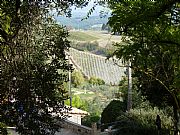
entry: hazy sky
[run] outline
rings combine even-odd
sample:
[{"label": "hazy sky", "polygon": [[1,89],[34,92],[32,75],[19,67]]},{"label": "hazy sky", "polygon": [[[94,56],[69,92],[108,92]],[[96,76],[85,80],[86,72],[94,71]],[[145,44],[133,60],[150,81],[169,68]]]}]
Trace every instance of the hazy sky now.
[{"label": "hazy sky", "polygon": [[[72,17],[82,17],[83,15],[83,17],[87,15],[88,11],[95,5],[93,1],[92,1],[88,4],[89,5],[83,8],[75,8],[73,5],[72,10]],[[107,8],[105,8],[101,6],[96,6],[94,11],[93,12],[92,16],[98,16],[100,13],[100,11],[104,10],[108,11],[108,9],[110,13],[110,10]]]}]

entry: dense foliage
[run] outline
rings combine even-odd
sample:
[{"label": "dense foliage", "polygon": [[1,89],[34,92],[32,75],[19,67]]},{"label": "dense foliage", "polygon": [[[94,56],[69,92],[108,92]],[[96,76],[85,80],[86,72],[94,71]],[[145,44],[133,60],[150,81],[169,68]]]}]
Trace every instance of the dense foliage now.
[{"label": "dense foliage", "polygon": [[105,56],[106,57],[110,55],[113,51],[114,49],[112,48],[108,49],[103,47],[100,47],[97,41],[93,41],[95,42],[73,42],[71,43],[71,47],[72,47],[80,51],[87,51],[97,55]]},{"label": "dense foliage", "polygon": [[123,103],[123,102],[118,100],[115,100],[111,101],[108,105],[103,111],[101,115],[101,122],[102,124],[106,124],[110,123],[109,124],[116,121],[119,116],[124,112],[126,111],[126,107]]},{"label": "dense foliage", "polygon": [[75,86],[73,87],[77,87],[80,86],[84,83],[85,79],[83,75],[80,71],[73,71],[72,76],[71,74],[72,78],[72,84]]},{"label": "dense foliage", "polygon": [[132,63],[132,68],[134,72],[134,76],[138,78],[138,88],[147,99],[152,103],[161,107],[169,106],[173,106],[174,113],[175,135],[178,129],[177,124],[179,120],[178,115],[179,112],[180,114],[179,83],[180,64],[179,66],[180,41],[179,39],[180,35],[179,28],[180,28],[179,21],[180,21],[179,14],[179,0],[159,1],[146,1],[141,0],[137,1],[127,1],[115,2],[111,1],[109,4],[112,11],[112,16],[109,20],[109,23],[113,31],[122,34],[123,38],[122,37],[123,43],[117,43],[116,46],[118,47],[114,54],[119,58]]},{"label": "dense foliage", "polygon": [[[20,37],[22,39],[16,39],[16,43],[13,47],[11,46],[6,46],[6,50],[3,54],[5,58],[3,63],[1,63],[2,71],[2,78],[3,84],[1,88],[1,109],[2,121],[8,124],[8,125],[17,126],[17,130],[21,133],[28,134],[28,132],[32,132],[34,134],[47,134],[48,131],[52,133],[59,128],[54,122],[55,119],[52,115],[52,113],[61,113],[62,105],[62,100],[65,100],[67,97],[66,92],[61,87],[64,81],[67,81],[66,76],[62,71],[68,70],[68,65],[65,60],[65,56],[64,49],[67,47],[69,42],[65,39],[67,34],[61,27],[57,26],[50,26],[42,30],[39,35],[44,34],[43,40],[41,37],[35,38],[38,36],[35,34],[31,33],[31,39],[28,38],[27,40]],[[54,38],[58,40],[50,41]],[[63,114],[61,118],[59,119],[63,119]],[[47,33],[44,32],[45,29]],[[42,123],[44,125],[41,127]],[[35,30],[32,32],[36,32]],[[7,52],[11,51],[11,53]],[[43,123],[47,123],[45,125]]]},{"label": "dense foliage", "polygon": [[[102,131],[110,127],[115,130],[114,134],[130,135],[134,135],[145,134],[149,135],[153,134],[154,135],[158,135],[158,131],[161,134],[172,134],[173,126],[173,120],[171,116],[172,114],[171,108],[166,107],[168,108],[159,109],[156,107],[152,107],[150,103],[140,94],[142,93],[138,93],[136,88],[133,88],[133,99],[132,97],[133,103],[133,109],[132,109],[128,112],[126,111],[127,107],[127,84],[126,79],[125,79],[120,82],[120,83],[119,87],[121,92],[121,96],[123,97],[123,101],[113,101],[103,110],[101,120],[101,129]],[[161,122],[161,128],[162,126],[161,132],[157,130],[156,121],[155,123],[157,114],[160,116]],[[134,80],[134,84],[135,86],[135,82]]]},{"label": "dense foliage", "polygon": [[[140,135],[138,134],[147,135],[155,135],[162,134],[164,135],[172,133],[172,131],[171,133],[173,123],[172,118],[165,114],[163,111],[156,108],[151,108],[147,103],[145,108],[137,109],[132,109],[128,114],[126,113],[121,114],[117,119],[118,122],[116,123],[114,127],[118,129],[117,134],[128,135]],[[157,114],[159,114],[161,119],[161,125],[162,129],[161,130],[159,134],[155,123]]]},{"label": "dense foliage", "polygon": [[4,123],[0,122],[0,134],[5,135],[9,134],[8,133],[6,127],[6,125]]},{"label": "dense foliage", "polygon": [[14,0],[10,1],[2,0],[0,4],[0,65],[1,63],[0,72],[0,110],[1,122],[3,122],[10,126],[16,126],[17,130],[20,134],[42,135],[53,134],[58,130],[60,126],[56,124],[56,121],[64,119],[66,117],[62,111],[67,109],[63,104],[63,100],[67,99],[68,97],[62,83],[68,81],[66,72],[71,69],[66,60],[64,51],[69,48],[69,42],[67,39],[68,33],[64,29],[64,28],[57,25],[52,21],[52,17],[49,13],[50,9],[56,9],[59,14],[65,14],[70,15],[69,7],[74,4],[78,6],[86,4],[84,1],[54,1],[55,3],[51,1],[41,0],[37,1],[25,0]]},{"label": "dense foliage", "polygon": [[87,116],[85,116],[82,120],[82,125],[86,126],[91,128],[93,123],[98,123],[100,119],[100,116],[99,116],[95,114],[91,114]]},{"label": "dense foliage", "polygon": [[95,85],[104,85],[105,84],[104,80],[101,79],[96,77],[92,77],[88,80],[90,84]]}]

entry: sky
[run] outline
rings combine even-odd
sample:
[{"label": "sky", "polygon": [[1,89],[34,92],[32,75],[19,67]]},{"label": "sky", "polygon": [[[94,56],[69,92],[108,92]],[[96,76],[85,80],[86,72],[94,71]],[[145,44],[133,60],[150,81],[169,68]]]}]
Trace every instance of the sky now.
[{"label": "sky", "polygon": [[[82,8],[77,8],[73,7],[75,6],[71,7],[72,11],[72,17],[83,17],[87,16],[88,11],[95,5],[93,1],[91,1],[86,7]],[[100,6],[96,6],[94,12],[93,10],[92,16],[99,16],[100,15],[100,11],[104,10],[109,12],[111,11],[107,8]]]},{"label": "sky", "polygon": [[[73,28],[84,29],[90,29],[91,26],[99,24],[106,24],[108,19],[108,17],[110,14],[110,10],[109,9],[102,6],[95,6],[95,10],[93,10],[93,13],[88,17],[92,17],[94,18],[90,18],[82,20],[82,19],[87,17],[87,14],[90,10],[95,5],[93,1],[90,1],[90,2],[86,7],[82,8],[77,8],[74,6],[71,7],[72,10],[71,14],[73,15],[69,18],[65,16],[56,16],[55,19],[56,19],[58,23],[63,24],[61,25],[72,26]],[[108,16],[106,16],[102,18],[100,16],[100,11],[103,11],[101,10],[105,11],[109,11],[109,14]]]}]

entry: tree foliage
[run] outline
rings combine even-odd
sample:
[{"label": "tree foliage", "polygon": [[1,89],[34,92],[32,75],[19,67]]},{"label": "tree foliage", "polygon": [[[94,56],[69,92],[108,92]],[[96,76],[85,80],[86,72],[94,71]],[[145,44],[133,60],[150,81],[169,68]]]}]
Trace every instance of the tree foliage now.
[{"label": "tree foliage", "polygon": [[68,81],[67,76],[67,71],[71,70],[71,66],[66,62],[65,51],[69,46],[69,41],[67,40],[68,32],[62,27],[55,24],[50,15],[50,9],[55,9],[62,14],[66,14],[70,13],[68,9],[72,4],[79,5],[83,5],[84,1],[48,1],[14,0],[10,1],[2,0],[0,4],[0,72],[0,111],[1,121],[9,125],[16,126],[17,130],[20,134],[42,135],[53,134],[59,129],[59,125],[56,124],[57,121],[66,118],[62,111],[69,109],[63,105],[63,100],[67,99],[68,95],[63,86],[64,82]]},{"label": "tree foliage", "polygon": [[82,73],[77,71],[74,71],[72,74],[72,84],[75,85],[73,86],[77,88],[77,87],[82,85],[85,81],[85,79]]},{"label": "tree foliage", "polygon": [[104,85],[105,84],[104,80],[101,79],[93,76],[89,79],[89,83],[93,85]]},{"label": "tree foliage", "polygon": [[[54,133],[58,128],[54,123],[55,116],[54,118],[51,113],[62,113],[61,109],[63,108],[62,104],[62,100],[65,100],[67,97],[66,92],[61,87],[64,81],[68,81],[67,80],[66,74],[60,73],[63,70],[68,70],[68,65],[65,60],[65,56],[64,49],[68,46],[69,42],[65,40],[66,36],[66,32],[62,28],[58,26],[50,26],[46,28],[46,33],[43,32],[39,34],[44,34],[43,40],[35,34],[31,33],[31,36],[37,36],[29,39],[20,38],[22,39],[16,40],[16,44],[12,47],[13,46],[5,46],[7,51],[3,54],[5,59],[1,64],[2,72],[2,76],[1,78],[3,82],[1,89],[1,111],[2,119],[5,123],[17,126],[17,130],[21,133],[28,134],[29,131],[25,131],[26,128],[30,130],[32,134],[47,134],[47,132]],[[63,119],[64,117],[63,115],[57,119]],[[56,40],[51,41],[54,37]],[[31,40],[35,40],[34,44]],[[57,94],[60,95],[62,96],[57,96]],[[46,123],[45,125],[42,123]]]},{"label": "tree foliage", "polygon": [[98,115],[94,114],[92,114],[85,116],[82,120],[82,125],[86,126],[91,128],[93,123],[98,123],[98,122],[100,118]]},{"label": "tree foliage", "polygon": [[107,124],[110,123],[115,122],[120,115],[124,112],[126,111],[126,105],[124,105],[124,103],[118,100],[115,100],[111,101],[108,105],[103,111],[101,115],[102,116],[101,119],[101,123]]},{"label": "tree foliage", "polygon": [[138,78],[139,83],[138,87],[147,98],[150,101],[156,105],[161,106],[165,106],[169,105],[174,107],[174,117],[176,122],[178,121],[177,114],[177,110],[180,114],[180,103],[179,94],[180,87],[176,84],[179,82],[180,64],[179,58],[180,46],[180,42],[179,38],[180,36],[179,27],[180,29],[179,20],[180,22],[179,13],[179,0],[172,0],[166,1],[162,0],[158,1],[146,1],[141,0],[137,1],[130,1],[114,2],[110,2],[110,6],[112,9],[112,17],[110,17],[109,23],[112,28],[114,32],[118,32],[122,34],[123,43],[116,43],[117,49],[114,53],[117,57],[126,61],[131,61],[132,65],[132,68],[134,72],[134,76]]}]

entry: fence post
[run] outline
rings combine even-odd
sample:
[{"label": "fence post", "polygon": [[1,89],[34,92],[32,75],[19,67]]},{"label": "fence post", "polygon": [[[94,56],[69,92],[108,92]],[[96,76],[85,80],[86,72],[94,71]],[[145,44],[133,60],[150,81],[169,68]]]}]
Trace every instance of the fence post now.
[{"label": "fence post", "polygon": [[91,135],[97,135],[97,124],[96,123],[92,123],[92,130]]}]

